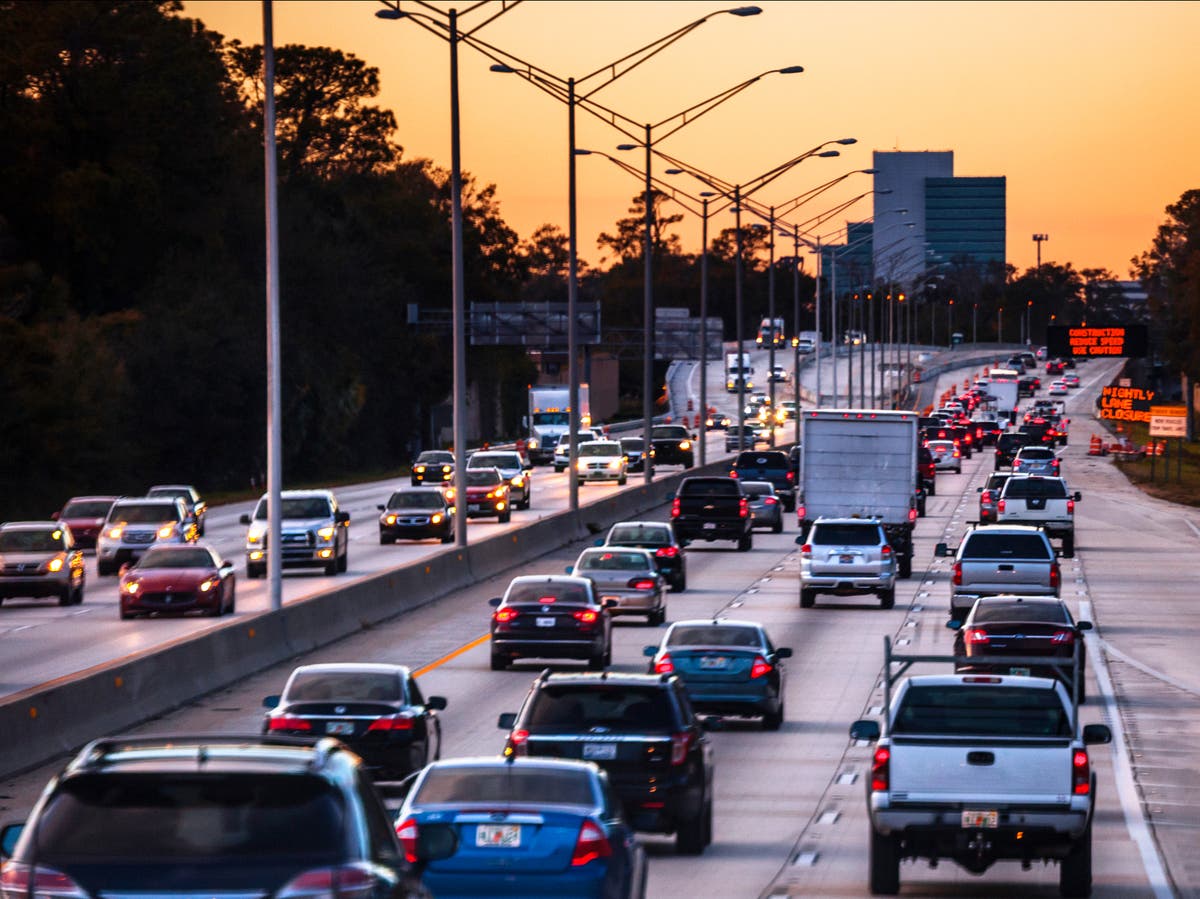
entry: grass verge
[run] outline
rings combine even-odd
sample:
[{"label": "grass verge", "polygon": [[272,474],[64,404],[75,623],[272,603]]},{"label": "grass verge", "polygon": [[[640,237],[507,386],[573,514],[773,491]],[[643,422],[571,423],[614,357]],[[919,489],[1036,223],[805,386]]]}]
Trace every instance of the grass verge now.
[{"label": "grass verge", "polygon": [[[1149,495],[1166,500],[1193,506],[1200,506],[1200,445],[1171,438],[1166,440],[1168,455],[1125,462],[1113,460],[1132,482]],[[1124,423],[1124,432],[1136,446],[1143,447],[1150,443],[1147,423]]]}]

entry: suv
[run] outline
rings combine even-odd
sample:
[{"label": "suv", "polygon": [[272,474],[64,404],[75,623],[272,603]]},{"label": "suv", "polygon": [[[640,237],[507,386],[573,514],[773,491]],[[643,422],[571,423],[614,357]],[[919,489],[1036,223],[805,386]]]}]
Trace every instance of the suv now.
[{"label": "suv", "polygon": [[20,596],[39,597],[56,596],[62,606],[82,603],[85,581],[85,570],[82,550],[75,548],[70,528],[56,521],[43,522],[11,522],[0,526],[0,604],[5,598]]},{"label": "suv", "polygon": [[995,470],[1005,467],[1010,467],[1018,451],[1030,442],[1030,438],[1025,433],[1017,432],[1006,432],[998,437],[996,442],[995,459]]},{"label": "suv", "polygon": [[1050,448],[1045,446],[1027,445],[1019,450],[1013,461],[1013,474],[1027,474],[1056,476],[1060,474],[1060,460],[1054,451]]},{"label": "suv", "polygon": [[800,537],[796,541],[801,547],[800,607],[811,608],[818,593],[831,593],[839,595],[876,593],[883,609],[894,607],[895,583],[897,575],[896,560],[882,525],[876,520],[851,518],[835,519],[818,518],[812,525],[806,538]]},{"label": "suv", "polygon": [[787,454],[780,450],[742,451],[732,464],[730,476],[744,480],[769,482],[773,485],[785,512],[793,512],[795,507],[795,495],[796,477]]},{"label": "suv", "polygon": [[712,840],[713,750],[706,732],[708,722],[696,716],[682,681],[674,674],[553,674],[546,670],[535,679],[519,712],[500,715],[498,725],[509,731],[505,756],[545,756],[592,761],[605,770],[631,824],[639,831],[675,834],[677,853],[700,854]]},{"label": "suv", "polygon": [[[339,510],[335,495],[328,490],[282,491],[281,530],[282,567],[323,567],[327,576],[347,571],[350,514]],[[268,495],[264,494],[260,499],[252,516],[242,515],[239,522],[249,527],[246,540],[247,562],[247,577],[262,578],[267,571]]]},{"label": "suv", "polygon": [[[570,437],[568,433],[563,433],[559,438],[553,450],[553,465],[556,473],[562,473],[569,465],[569,443]],[[577,433],[576,438],[577,447],[583,443],[602,439],[602,435],[598,430],[586,429]]]},{"label": "suv", "polygon": [[178,497],[183,500],[186,511],[197,529],[198,536],[203,537],[205,533],[205,524],[207,505],[195,488],[189,485],[155,485],[150,487],[146,494],[150,497]]},{"label": "suv", "polygon": [[150,546],[160,543],[190,543],[198,539],[197,528],[190,518],[182,500],[177,497],[126,499],[114,503],[97,540],[97,574],[101,577],[115,575],[122,564],[137,560]]},{"label": "suv", "polygon": [[532,465],[522,453],[516,451],[498,450],[482,450],[474,453],[469,457],[466,466],[468,470],[483,468],[496,468],[509,484],[509,495],[512,508],[530,509],[532,488],[531,475]]},{"label": "suv", "polygon": [[654,453],[655,465],[673,465],[678,464],[690,470],[694,464],[694,438],[689,429],[681,425],[659,425],[652,428],[651,432],[652,446]]},{"label": "suv", "polygon": [[[315,896],[320,884],[341,883],[345,895],[363,899],[406,899],[426,895],[395,833],[389,815],[356,755],[336,740],[207,735],[184,736],[111,737],[92,742],[48,784],[28,823],[4,828],[3,846],[12,853],[2,869],[5,896],[44,895],[43,884],[54,883],[54,894],[82,898],[98,896]],[[439,855],[448,855],[455,840],[448,835]]]}]

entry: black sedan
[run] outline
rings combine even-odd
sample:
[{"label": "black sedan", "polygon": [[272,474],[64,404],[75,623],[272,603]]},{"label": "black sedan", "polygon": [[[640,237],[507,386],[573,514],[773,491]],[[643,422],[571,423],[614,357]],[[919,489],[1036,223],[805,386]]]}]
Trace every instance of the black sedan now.
[{"label": "black sedan", "polygon": [[652,447],[654,455],[654,465],[681,465],[686,469],[694,466],[694,438],[689,429],[681,425],[659,425],[653,427],[651,431]]},{"label": "black sedan", "polygon": [[489,600],[493,610],[490,632],[492,670],[505,670],[518,658],[585,660],[590,668],[603,669],[612,662],[612,617],[609,610],[618,605],[616,600],[600,601],[590,580],[582,577],[560,576],[520,576],[513,579],[504,596]]},{"label": "black sedan", "polygon": [[433,450],[422,452],[412,464],[411,469],[411,486],[432,485],[439,485],[452,481],[454,470],[454,454],[448,451]]},{"label": "black sedan", "polygon": [[424,697],[407,666],[365,663],[311,664],[294,669],[281,695],[268,696],[262,704],[268,709],[263,724],[263,733],[302,736],[334,736],[357,753],[376,780],[400,780],[440,757],[441,730],[437,712],[446,708],[446,698],[439,696]]},{"label": "black sedan", "polygon": [[451,543],[454,538],[454,525],[453,508],[441,489],[432,487],[403,488],[394,492],[386,504],[376,506],[381,512],[379,519],[379,536],[381,545],[393,544],[397,539],[438,539],[443,543]]}]

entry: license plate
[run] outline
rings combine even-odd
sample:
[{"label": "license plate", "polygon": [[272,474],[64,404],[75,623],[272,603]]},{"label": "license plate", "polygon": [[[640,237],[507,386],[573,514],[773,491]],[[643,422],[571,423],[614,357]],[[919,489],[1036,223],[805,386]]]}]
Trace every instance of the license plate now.
[{"label": "license plate", "polygon": [[705,529],[716,529],[716,522],[704,522],[702,526],[704,530]]},{"label": "license plate", "polygon": [[476,512],[480,511],[480,504],[468,504],[468,512]]},{"label": "license plate", "polygon": [[844,564],[851,564],[854,562],[855,558],[853,554],[839,554],[839,563]]},{"label": "license plate", "polygon": [[705,656],[700,658],[700,668],[708,670],[723,669],[728,667],[729,661],[728,657],[712,656]]},{"label": "license plate", "polygon": [[1027,667],[1009,667],[1009,674],[1013,675],[1026,676],[1030,675],[1030,669]]},{"label": "license plate", "polygon": [[617,747],[615,743],[584,743],[583,746],[582,758],[586,760],[611,760],[616,758],[616,753]]},{"label": "license plate", "polygon": [[354,724],[351,722],[326,722],[326,733],[338,735],[352,735],[354,732]]},{"label": "license plate", "polygon": [[554,627],[556,622],[555,617],[536,617],[535,622],[537,627]]},{"label": "license plate", "polygon": [[994,810],[963,810],[961,814],[961,823],[963,828],[978,828],[995,829],[998,825],[998,812]]},{"label": "license plate", "polygon": [[515,848],[521,845],[521,826],[513,824],[494,825],[490,824],[479,824],[476,829],[476,847],[505,848]]}]

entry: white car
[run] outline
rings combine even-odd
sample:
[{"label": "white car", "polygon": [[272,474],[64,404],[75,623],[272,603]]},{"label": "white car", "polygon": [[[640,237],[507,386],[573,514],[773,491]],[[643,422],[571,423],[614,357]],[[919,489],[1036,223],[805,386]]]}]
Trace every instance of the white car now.
[{"label": "white car", "polygon": [[619,442],[614,440],[596,440],[582,443],[577,447],[576,480],[581,484],[591,481],[615,481],[620,485],[625,485],[627,478],[627,470],[628,460]]},{"label": "white car", "polygon": [[[559,439],[553,454],[553,465],[556,473],[561,473],[569,466],[569,434],[564,433]],[[598,431],[587,429],[577,432],[577,447],[586,442],[600,440],[602,436]]]},{"label": "white car", "polygon": [[1051,382],[1048,389],[1048,395],[1053,396],[1063,396],[1068,395],[1069,389],[1065,381],[1058,379]]}]

